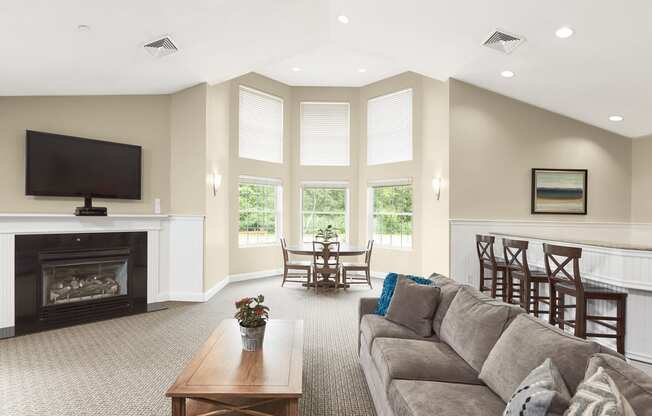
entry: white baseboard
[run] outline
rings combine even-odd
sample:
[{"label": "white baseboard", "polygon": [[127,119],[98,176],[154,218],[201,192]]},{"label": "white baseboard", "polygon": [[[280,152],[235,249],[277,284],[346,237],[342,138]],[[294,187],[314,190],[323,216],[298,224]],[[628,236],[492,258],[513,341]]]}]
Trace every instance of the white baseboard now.
[{"label": "white baseboard", "polygon": [[283,269],[274,269],[272,270],[267,270],[255,272],[236,274],[228,276],[229,283],[233,283],[248,280],[258,279],[263,278],[281,275],[283,273]]},{"label": "white baseboard", "polygon": [[225,287],[229,284],[229,278],[228,276],[223,279],[217,283],[207,291],[204,294],[203,302],[204,300],[204,302],[208,301]]},{"label": "white baseboard", "polygon": [[372,269],[371,274],[371,276],[372,278],[384,280],[388,273],[389,272],[373,271]]},{"label": "white baseboard", "polygon": [[163,293],[158,296],[158,302],[170,301],[191,302],[204,302],[204,294],[200,292],[171,292],[169,293]]}]

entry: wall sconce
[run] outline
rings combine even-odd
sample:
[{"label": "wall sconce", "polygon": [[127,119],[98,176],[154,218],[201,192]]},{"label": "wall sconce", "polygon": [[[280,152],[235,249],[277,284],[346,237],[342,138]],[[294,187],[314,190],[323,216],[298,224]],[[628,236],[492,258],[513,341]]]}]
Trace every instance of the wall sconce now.
[{"label": "wall sconce", "polygon": [[210,188],[213,192],[213,196],[216,196],[217,190],[221,185],[222,179],[222,175],[221,175],[216,172],[214,172],[210,174],[208,180]]},{"label": "wall sconce", "polygon": [[432,179],[432,187],[437,200],[440,200],[441,188],[441,180],[440,176]]}]

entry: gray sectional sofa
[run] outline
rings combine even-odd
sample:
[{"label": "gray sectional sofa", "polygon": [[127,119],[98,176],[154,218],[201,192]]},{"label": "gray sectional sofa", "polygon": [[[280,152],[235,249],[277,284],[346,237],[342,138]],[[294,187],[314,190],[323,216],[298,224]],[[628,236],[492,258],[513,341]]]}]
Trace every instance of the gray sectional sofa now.
[{"label": "gray sectional sofa", "polygon": [[638,415],[652,415],[649,398],[652,393],[652,379],[625,363],[622,357],[594,342],[580,339],[561,331],[537,318],[526,315],[522,309],[495,300],[468,286],[461,285],[446,277],[433,277],[434,284],[440,287],[439,301],[433,320],[433,335],[425,338],[374,313],[379,298],[362,298],[359,307],[359,358],[378,416],[416,416],[501,415],[510,397],[527,375],[547,358],[551,358],[558,368],[572,395],[583,379],[589,360],[597,354],[616,361],[614,377],[622,376],[624,368],[631,369],[633,376],[625,375],[616,380]]}]

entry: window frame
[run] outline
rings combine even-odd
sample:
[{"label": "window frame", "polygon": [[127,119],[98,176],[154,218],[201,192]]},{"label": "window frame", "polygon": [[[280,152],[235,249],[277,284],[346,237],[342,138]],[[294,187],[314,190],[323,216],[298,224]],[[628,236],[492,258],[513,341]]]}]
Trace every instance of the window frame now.
[{"label": "window frame", "polygon": [[[351,166],[351,106],[350,102],[341,101],[301,101],[299,104],[299,165],[302,166],[337,167],[347,167]],[[327,164],[323,163],[317,164],[312,164],[304,163],[303,158],[303,151],[304,147],[303,142],[303,125],[304,105],[345,105],[347,109],[347,114],[346,127],[347,131],[346,150],[346,164]]]},{"label": "window frame", "polygon": [[[283,164],[285,160],[284,150],[285,132],[285,103],[283,98],[242,84],[241,83],[238,87],[238,158],[243,159],[252,160],[260,162],[278,164]],[[241,92],[244,91],[274,100],[279,102],[281,106],[281,122],[280,129],[281,133],[280,142],[280,161],[274,161],[241,156],[241,144],[242,140],[241,131],[241,103],[242,97]]]},{"label": "window frame", "polygon": [[307,243],[310,241],[304,241],[304,217],[303,202],[304,194],[303,196],[304,189],[315,189],[319,188],[326,189],[339,189],[344,190],[345,194],[344,220],[345,230],[345,239],[338,241],[346,243],[350,240],[350,187],[348,182],[342,181],[307,181],[300,184],[299,195],[299,214],[300,218],[299,239],[302,243]]},{"label": "window frame", "polygon": [[[238,248],[250,248],[276,246],[279,242],[280,236],[282,235],[283,219],[283,184],[281,179],[249,176],[241,175],[238,179],[238,231],[237,236],[238,244]],[[273,241],[255,243],[247,244],[248,243],[243,244],[240,239],[240,213],[242,212],[240,208],[240,184],[269,186],[273,186],[275,190],[275,200],[276,204],[275,215],[275,233]],[[260,212],[258,211],[248,211],[251,212]]]},{"label": "window frame", "polygon": [[[366,166],[379,166],[388,164],[412,162],[414,161],[414,91],[412,87],[396,91],[367,99],[366,116]],[[410,102],[409,112],[410,116],[409,125],[409,130],[408,134],[409,142],[410,155],[409,159],[399,160],[392,160],[388,161],[371,163],[370,158],[370,142],[369,137],[370,125],[369,121],[370,109],[370,103],[390,97],[404,93],[409,93],[410,97],[409,104]]]},{"label": "window frame", "polygon": [[[369,240],[374,240],[374,246],[384,249],[402,251],[413,251],[415,248],[414,234],[415,226],[414,203],[414,185],[411,178],[403,178],[399,179],[389,180],[369,181],[367,189],[367,234]],[[412,193],[412,211],[409,215],[411,219],[411,225],[412,231],[410,235],[410,246],[403,246],[385,245],[381,241],[374,239],[375,232],[374,223],[374,216],[376,213],[374,212],[375,196],[375,188],[386,187],[394,187],[397,186],[410,186]]]}]

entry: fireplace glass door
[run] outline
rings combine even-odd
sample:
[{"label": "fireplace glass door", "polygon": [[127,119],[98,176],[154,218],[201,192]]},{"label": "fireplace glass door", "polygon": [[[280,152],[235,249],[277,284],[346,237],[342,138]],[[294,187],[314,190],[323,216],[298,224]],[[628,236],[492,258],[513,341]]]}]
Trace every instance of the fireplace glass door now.
[{"label": "fireplace glass door", "polygon": [[91,259],[76,259],[49,261],[41,263],[42,273],[42,305],[47,306],[71,303],[127,295],[128,287],[128,270],[129,256],[122,257],[110,257]]}]

